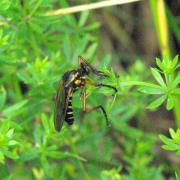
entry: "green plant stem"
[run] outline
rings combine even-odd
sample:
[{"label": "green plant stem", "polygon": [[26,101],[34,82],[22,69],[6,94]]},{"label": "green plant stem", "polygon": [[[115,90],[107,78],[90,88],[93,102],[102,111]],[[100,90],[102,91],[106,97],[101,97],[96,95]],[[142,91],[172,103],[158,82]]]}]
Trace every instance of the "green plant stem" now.
[{"label": "green plant stem", "polygon": [[150,0],[150,5],[153,16],[153,20],[154,22],[157,35],[157,39],[158,39],[159,46],[162,56],[165,56],[170,57],[169,38],[168,40],[169,35],[168,30],[167,19],[165,9],[164,0]]},{"label": "green plant stem", "polygon": [[113,106],[116,99],[117,94],[115,94],[115,95],[112,102],[109,107],[108,110],[108,112],[110,112]]},{"label": "green plant stem", "polygon": [[95,9],[106,7],[117,5],[128,3],[136,2],[137,1],[142,1],[140,0],[106,0],[104,1],[98,2],[87,4],[71,7],[60,9],[55,10],[47,12],[45,15],[46,16],[57,16],[57,15],[73,13],[84,11]]}]

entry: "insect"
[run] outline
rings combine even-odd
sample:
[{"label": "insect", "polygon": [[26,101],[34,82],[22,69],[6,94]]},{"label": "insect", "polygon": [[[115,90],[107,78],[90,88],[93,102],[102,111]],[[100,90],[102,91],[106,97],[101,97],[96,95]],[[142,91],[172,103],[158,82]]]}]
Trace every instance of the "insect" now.
[{"label": "insect", "polygon": [[106,120],[106,124],[109,125],[107,114],[103,106],[99,105],[95,107],[88,110],[86,108],[86,91],[85,87],[86,85],[90,85],[98,87],[105,87],[113,89],[116,94],[117,90],[114,86],[93,82],[87,79],[85,77],[91,73],[96,75],[100,77],[108,77],[104,72],[96,70],[91,64],[89,64],[87,60],[80,56],[78,56],[78,61],[79,67],[78,69],[65,72],[58,84],[57,89],[55,100],[55,107],[54,120],[55,130],[60,131],[63,125],[64,120],[65,121],[70,125],[72,125],[74,121],[72,105],[72,97],[75,92],[80,89],[82,89],[83,110],[85,112],[90,112],[94,110],[101,109],[102,113],[103,113]]}]

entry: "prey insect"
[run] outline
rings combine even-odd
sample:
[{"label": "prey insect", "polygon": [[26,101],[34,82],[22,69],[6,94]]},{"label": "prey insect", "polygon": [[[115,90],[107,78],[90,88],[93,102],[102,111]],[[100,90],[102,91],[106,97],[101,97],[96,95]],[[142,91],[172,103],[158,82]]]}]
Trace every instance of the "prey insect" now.
[{"label": "prey insect", "polygon": [[114,86],[113,86],[105,84],[93,82],[86,79],[86,76],[90,74],[91,73],[96,75],[100,77],[108,77],[106,74],[101,71],[96,70],[91,64],[89,64],[87,60],[80,56],[78,56],[78,60],[79,68],[76,70],[72,70],[64,73],[64,74],[58,84],[57,89],[55,100],[55,109],[54,120],[55,130],[60,131],[63,125],[64,120],[65,121],[70,125],[72,125],[74,121],[72,103],[72,97],[75,92],[80,89],[83,89],[82,93],[83,107],[83,111],[86,112],[90,112],[94,110],[101,109],[106,121],[106,124],[109,125],[109,122],[106,111],[102,105],[99,105],[95,107],[90,109],[86,109],[86,90],[84,86],[89,85],[97,87],[105,87],[113,89],[116,94],[117,90]]}]

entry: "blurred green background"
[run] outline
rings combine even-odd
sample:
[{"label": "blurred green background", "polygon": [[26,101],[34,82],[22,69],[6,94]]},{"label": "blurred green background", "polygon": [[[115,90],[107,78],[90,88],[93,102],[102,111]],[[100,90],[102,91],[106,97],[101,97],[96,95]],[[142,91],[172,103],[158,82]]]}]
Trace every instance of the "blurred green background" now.
[{"label": "blurred green background", "polygon": [[[175,130],[180,128],[180,92],[179,87],[180,77],[178,55],[180,48],[180,4],[179,0],[169,1],[158,0],[142,1],[70,14],[61,14],[54,16],[47,16],[48,11],[83,4],[87,5],[98,1],[86,0],[28,0],[0,0],[0,6],[0,179],[12,180],[27,179],[63,179],[144,180],[178,179],[180,171],[180,130]],[[102,82],[115,86],[118,90],[117,96],[113,97],[111,89],[88,87],[87,107],[103,104],[106,110],[112,126],[108,128],[100,111],[83,114],[79,91],[73,96],[73,104],[75,120],[74,124],[70,127],[65,123],[60,133],[55,131],[53,122],[54,110],[54,99],[57,84],[63,74],[67,71],[78,67],[77,58],[79,54],[88,60],[93,66],[109,75],[109,78],[101,80],[93,76],[88,77],[97,82]]]}]

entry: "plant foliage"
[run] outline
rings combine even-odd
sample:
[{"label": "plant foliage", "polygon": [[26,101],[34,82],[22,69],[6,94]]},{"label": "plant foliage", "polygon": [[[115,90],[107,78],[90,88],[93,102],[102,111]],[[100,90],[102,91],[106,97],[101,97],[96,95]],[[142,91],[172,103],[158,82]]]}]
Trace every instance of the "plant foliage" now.
[{"label": "plant foliage", "polygon": [[[105,179],[124,180],[145,179],[164,179],[166,170],[163,158],[152,150],[156,147],[157,133],[146,130],[147,113],[147,108],[156,109],[166,101],[166,110],[174,109],[180,94],[179,85],[180,79],[178,55],[173,59],[168,58],[156,59],[157,66],[150,69],[146,66],[143,59],[136,59],[126,68],[119,68],[120,63],[112,60],[113,53],[103,51],[101,40],[103,36],[100,31],[101,24],[97,16],[97,12],[83,12],[73,15],[71,14],[51,17],[45,16],[46,12],[57,7],[68,7],[70,1],[63,0],[59,1],[53,0],[33,0],[29,1],[17,0],[0,0],[0,122],[0,179]],[[118,90],[117,96],[112,97],[112,89],[87,87],[87,102],[90,107],[101,104],[105,107],[112,125],[111,128],[107,128],[101,112],[94,112],[87,114],[81,114],[82,106],[79,93],[75,93],[73,99],[73,107],[75,114],[75,122],[71,128],[64,124],[60,134],[55,131],[53,122],[54,104],[54,99],[57,83],[66,71],[77,68],[77,58],[80,54],[91,62],[96,68],[105,72],[110,77],[105,79],[97,79],[92,76],[88,77],[95,81],[100,81],[115,86]],[[161,135],[160,137],[164,144],[163,149],[175,151],[179,154],[179,131],[170,130],[171,139]],[[171,175],[174,171],[176,164],[171,166]],[[174,31],[178,34],[177,27],[173,26]],[[155,82],[149,78],[151,73]],[[178,169],[175,176],[178,177]]]}]

